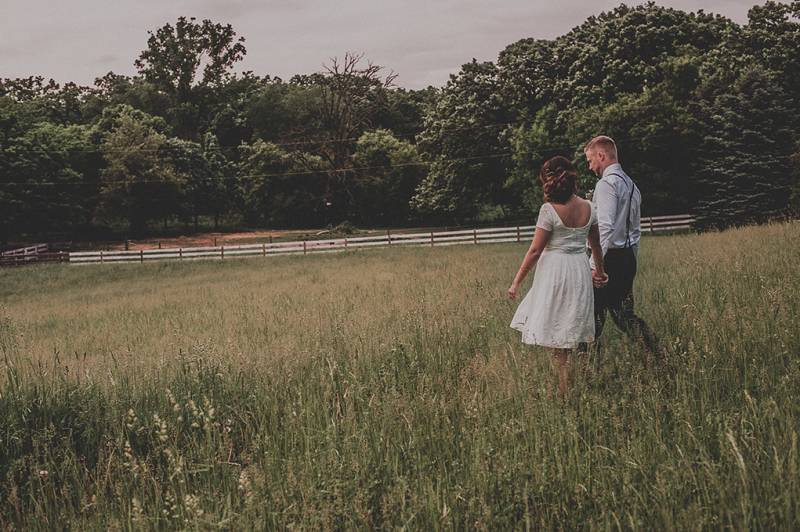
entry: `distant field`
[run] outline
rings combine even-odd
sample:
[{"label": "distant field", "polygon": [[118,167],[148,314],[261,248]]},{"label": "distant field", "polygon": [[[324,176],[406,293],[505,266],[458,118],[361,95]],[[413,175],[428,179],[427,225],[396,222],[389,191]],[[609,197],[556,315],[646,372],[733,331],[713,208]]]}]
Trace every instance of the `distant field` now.
[{"label": "distant field", "polygon": [[59,265],[0,270],[0,526],[4,528],[302,528],[521,529],[580,528],[599,529],[800,528],[800,297],[800,223],[791,223],[699,235],[649,237],[644,240],[636,295],[638,309],[664,341],[669,359],[661,367],[648,362],[609,324],[606,353],[581,375],[566,403],[551,397],[552,374],[545,351],[524,347],[508,325],[516,305],[503,296],[527,247],[521,244],[378,250],[319,256],[180,263],[80,266]]}]

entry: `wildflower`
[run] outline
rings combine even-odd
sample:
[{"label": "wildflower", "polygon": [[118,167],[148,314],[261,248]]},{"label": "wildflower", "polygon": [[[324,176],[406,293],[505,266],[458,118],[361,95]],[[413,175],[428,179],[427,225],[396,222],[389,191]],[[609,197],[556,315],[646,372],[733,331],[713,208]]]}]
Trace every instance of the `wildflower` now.
[{"label": "wildflower", "polygon": [[127,413],[125,422],[126,428],[130,431],[134,431],[139,421],[133,409],[129,409]]},{"label": "wildflower", "polygon": [[170,389],[166,389],[166,393],[168,401],[172,407],[174,412],[180,412],[182,408],[181,407],[180,403],[176,400],[173,394]]},{"label": "wildflower", "polygon": [[167,425],[165,420],[161,420],[158,414],[153,414],[153,419],[158,439],[163,443],[168,440]]},{"label": "wildflower", "polygon": [[133,497],[131,501],[131,520],[135,523],[139,523],[144,521],[144,512],[140,502],[136,497]]},{"label": "wildflower", "polygon": [[197,518],[201,517],[203,514],[203,510],[201,506],[200,499],[197,495],[187,494],[184,498],[184,507],[186,511],[186,522],[188,523]]},{"label": "wildflower", "polygon": [[162,514],[165,518],[170,519],[174,519],[178,518],[178,508],[176,500],[174,496],[171,491],[166,491],[164,497],[164,507],[162,510]]},{"label": "wildflower", "polygon": [[243,469],[240,473],[239,477],[238,488],[242,494],[244,498],[247,505],[251,504],[254,498],[254,494],[251,480],[249,475],[246,469]]},{"label": "wildflower", "polygon": [[186,403],[186,407],[190,414],[193,419],[191,426],[193,428],[199,428],[200,426],[197,420],[201,418],[201,412],[194,401],[192,399],[188,399],[190,400]]},{"label": "wildflower", "polygon": [[204,396],[203,398],[204,410],[200,412],[203,414],[203,428],[208,431],[214,424],[214,418],[215,410],[212,403],[208,398]]},{"label": "wildflower", "polygon": [[126,439],[123,449],[123,466],[136,477],[138,474],[139,469],[138,464],[133,454],[133,451],[130,442]]}]

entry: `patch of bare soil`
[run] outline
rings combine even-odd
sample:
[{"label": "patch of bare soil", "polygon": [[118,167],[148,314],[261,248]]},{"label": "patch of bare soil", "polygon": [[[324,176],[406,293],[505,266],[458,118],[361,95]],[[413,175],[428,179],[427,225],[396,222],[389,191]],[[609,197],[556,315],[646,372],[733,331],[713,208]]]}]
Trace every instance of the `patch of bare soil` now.
[{"label": "patch of bare soil", "polygon": [[[288,240],[301,239],[305,237],[312,237],[321,231],[309,230],[271,230],[269,231],[255,231],[232,233],[212,232],[173,237],[161,237],[153,239],[131,240],[128,244],[128,249],[132,250],[162,248],[171,248],[188,247],[234,245],[258,243],[269,243],[275,240]],[[125,249],[125,243],[121,242],[110,247],[119,250]]]}]

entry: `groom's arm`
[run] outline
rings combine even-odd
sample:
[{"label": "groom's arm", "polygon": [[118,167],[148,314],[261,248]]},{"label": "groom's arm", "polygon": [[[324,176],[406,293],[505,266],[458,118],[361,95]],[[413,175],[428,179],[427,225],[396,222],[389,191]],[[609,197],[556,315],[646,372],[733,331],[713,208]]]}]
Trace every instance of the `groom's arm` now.
[{"label": "groom's arm", "polygon": [[596,186],[593,198],[596,202],[596,208],[597,214],[601,249],[604,257],[608,250],[614,227],[614,223],[617,216],[618,200],[615,188],[606,180],[599,180]]}]

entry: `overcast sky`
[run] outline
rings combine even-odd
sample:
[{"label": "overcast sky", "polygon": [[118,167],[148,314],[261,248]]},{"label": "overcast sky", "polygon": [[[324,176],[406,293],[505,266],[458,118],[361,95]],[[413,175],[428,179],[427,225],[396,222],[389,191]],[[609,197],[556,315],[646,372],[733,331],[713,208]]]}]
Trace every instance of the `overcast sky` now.
[{"label": "overcast sky", "polygon": [[[551,38],[564,33],[590,16],[617,6],[620,0],[505,0],[499,3],[479,0],[253,0],[0,0],[0,77],[26,77],[34,74],[88,85],[108,71],[130,75],[135,74],[134,60],[146,45],[147,32],[183,15],[232,24],[237,33],[246,38],[247,55],[236,69],[289,78],[292,74],[317,72],[330,56],[341,56],[347,51],[364,52],[371,61],[399,73],[396,84],[412,89],[443,84],[462,64],[473,59],[493,61],[505,46],[523,37]],[[745,22],[749,7],[764,0],[660,0],[660,4],[691,11],[701,9],[727,16],[740,23]]]}]

